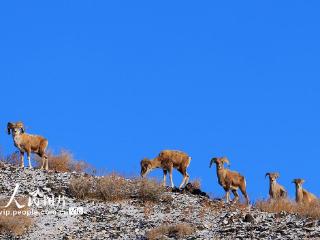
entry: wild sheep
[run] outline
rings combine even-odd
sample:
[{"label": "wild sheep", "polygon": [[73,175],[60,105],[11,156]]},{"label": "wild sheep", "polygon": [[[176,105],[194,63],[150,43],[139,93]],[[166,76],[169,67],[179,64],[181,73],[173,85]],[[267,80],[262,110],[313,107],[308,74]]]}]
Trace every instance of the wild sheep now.
[{"label": "wild sheep", "polygon": [[153,169],[158,168],[162,168],[163,170],[163,185],[166,186],[166,177],[168,170],[169,172],[170,179],[171,185],[171,187],[174,188],[174,184],[172,178],[173,167],[174,168],[175,168],[183,175],[183,179],[181,183],[179,188],[181,188],[188,183],[189,179],[189,175],[187,172],[187,167],[189,166],[191,159],[186,153],[180,151],[170,150],[162,150],[156,158],[150,160],[146,158],[142,160],[140,164],[141,166],[141,176],[143,177]]},{"label": "wild sheep", "polygon": [[293,180],[292,183],[294,183],[296,188],[296,202],[299,203],[310,203],[317,200],[317,197],[313,194],[309,192],[302,188],[302,184],[306,181],[303,179],[298,178]]},{"label": "wild sheep", "polygon": [[222,158],[213,158],[211,159],[209,167],[211,168],[212,164],[215,163],[216,165],[217,175],[219,184],[223,187],[226,193],[225,197],[227,204],[230,200],[230,193],[229,191],[231,190],[234,196],[233,202],[235,202],[239,200],[239,196],[237,192],[238,188],[239,188],[246,200],[246,203],[248,206],[249,202],[249,198],[246,191],[246,182],[244,176],[241,175],[237,172],[231,171],[227,169],[224,168],[224,163],[225,163],[229,164],[229,160],[225,157],[220,157]]},{"label": "wild sheep", "polygon": [[26,135],[24,126],[22,122],[13,123],[9,122],[7,125],[7,129],[9,136],[12,131],[12,133],[14,144],[19,150],[20,152],[20,167],[24,169],[24,154],[26,151],[27,155],[30,169],[32,168],[30,155],[31,153],[35,153],[41,157],[42,159],[42,164],[41,169],[46,168],[44,169],[48,170],[48,158],[45,152],[48,145],[48,140],[41,136],[27,134]]},{"label": "wild sheep", "polygon": [[265,177],[269,176],[269,184],[270,182],[269,191],[270,199],[274,199],[283,198],[287,197],[287,192],[283,186],[277,183],[276,179],[280,177],[279,173],[267,173],[266,172]]}]

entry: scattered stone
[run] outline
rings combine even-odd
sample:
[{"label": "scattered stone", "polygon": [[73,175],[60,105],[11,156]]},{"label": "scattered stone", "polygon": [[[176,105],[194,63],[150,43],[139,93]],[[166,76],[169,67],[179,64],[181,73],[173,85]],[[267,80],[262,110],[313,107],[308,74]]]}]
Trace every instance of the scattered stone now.
[{"label": "scattered stone", "polygon": [[[31,170],[22,170],[8,164],[0,164],[0,197],[7,198],[11,196],[17,183],[20,184],[18,197],[28,196],[39,189],[38,197],[42,193],[46,195],[54,195],[56,200],[59,195],[64,196],[65,207],[44,207],[40,209],[48,212],[34,217],[34,223],[24,236],[13,237],[6,234],[0,234],[0,239],[66,239],[144,239],[148,231],[163,225],[172,225],[183,223],[190,225],[194,229],[193,233],[184,239],[307,239],[320,239],[320,220],[314,220],[283,212],[277,214],[262,212],[254,207],[237,209],[233,204],[226,204],[220,199],[209,199],[207,194],[189,184],[183,190],[167,188],[162,200],[152,205],[133,197],[120,202],[105,202],[89,200],[77,200],[70,195],[69,184],[71,178],[84,176],[85,174],[74,173],[45,172],[37,169]],[[69,208],[79,207],[83,208],[83,214],[69,214]],[[60,214],[49,214],[48,210],[55,211]]]},{"label": "scattered stone", "polygon": [[246,214],[244,220],[244,222],[248,222],[253,223],[254,221],[254,217],[250,214]]}]

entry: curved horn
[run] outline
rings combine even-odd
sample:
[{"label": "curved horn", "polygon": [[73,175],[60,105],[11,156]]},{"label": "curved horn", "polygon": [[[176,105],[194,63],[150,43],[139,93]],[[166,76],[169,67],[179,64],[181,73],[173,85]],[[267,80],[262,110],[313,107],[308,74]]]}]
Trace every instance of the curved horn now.
[{"label": "curved horn", "polygon": [[212,164],[214,163],[217,158],[212,158],[210,162],[209,168],[211,168]]},{"label": "curved horn", "polygon": [[270,176],[270,173],[268,171],[265,175],[265,179],[267,176]]},{"label": "curved horn", "polygon": [[297,183],[302,183],[305,181],[303,179],[297,178],[295,179],[293,179],[292,183],[299,184]]},{"label": "curved horn", "polygon": [[20,121],[15,124],[17,126],[15,127],[21,128],[23,134],[25,131],[25,130],[23,122]]},{"label": "curved horn", "polygon": [[13,123],[9,122],[7,124],[7,129],[9,136],[10,134],[10,130],[14,128],[15,125]]},{"label": "curved horn", "polygon": [[230,165],[230,163],[227,157],[223,157],[222,160],[222,161],[228,165]]}]

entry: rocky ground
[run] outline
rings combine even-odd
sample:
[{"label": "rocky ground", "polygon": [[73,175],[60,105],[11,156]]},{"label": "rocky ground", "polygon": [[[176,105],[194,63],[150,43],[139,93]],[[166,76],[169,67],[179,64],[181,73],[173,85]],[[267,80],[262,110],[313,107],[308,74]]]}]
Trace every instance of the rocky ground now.
[{"label": "rocky ground", "polygon": [[[320,221],[300,217],[296,215],[284,213],[277,214],[262,212],[254,207],[228,205],[217,199],[209,199],[205,196],[177,192],[167,191],[162,199],[155,203],[145,202],[140,199],[134,198],[117,202],[97,202],[85,200],[81,201],[73,198],[70,194],[68,186],[71,178],[81,176],[81,174],[73,173],[47,173],[39,170],[19,169],[7,164],[2,164],[0,170],[0,193],[2,198],[9,199],[17,183],[19,184],[18,196],[27,197],[39,188],[38,198],[46,198],[41,194],[48,195],[55,194],[56,200],[59,195],[64,196],[65,206],[60,205],[50,206],[38,206],[37,211],[45,210],[43,214],[33,217],[34,224],[25,234],[19,237],[13,237],[4,233],[0,235],[0,239],[146,239],[146,232],[161,225],[166,224],[172,225],[180,223],[187,223],[195,229],[192,234],[182,238],[185,239],[320,239]],[[83,207],[85,213],[78,215],[69,215],[69,207]],[[170,239],[169,236],[163,239]]]}]

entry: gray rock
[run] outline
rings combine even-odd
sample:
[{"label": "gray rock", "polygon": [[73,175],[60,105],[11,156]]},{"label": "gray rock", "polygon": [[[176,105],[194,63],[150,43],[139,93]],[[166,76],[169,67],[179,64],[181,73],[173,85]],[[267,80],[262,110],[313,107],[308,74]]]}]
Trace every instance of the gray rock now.
[{"label": "gray rock", "polygon": [[[138,199],[132,198],[119,202],[105,202],[74,199],[70,194],[69,183],[71,178],[84,176],[84,174],[72,173],[45,172],[35,169],[31,170],[27,169],[22,170],[4,163],[0,168],[0,192],[2,197],[10,198],[16,183],[20,184],[18,196],[27,196],[38,189],[45,195],[54,195],[56,200],[59,195],[64,196],[65,206],[44,206],[40,209],[46,213],[34,217],[34,223],[24,236],[14,237],[4,234],[0,235],[0,239],[123,239],[144,239],[147,231],[165,224],[170,226],[179,223],[186,223],[194,228],[193,233],[185,239],[320,239],[320,222],[284,212],[278,214],[262,212],[254,207],[243,209],[237,209],[231,204],[224,204],[221,200],[209,199],[205,196],[190,193],[194,190],[171,192],[169,188],[164,194],[173,200],[167,201],[161,201],[148,205]],[[69,208],[82,207],[84,211],[83,215],[69,214]],[[171,236],[166,239],[175,239]],[[53,210],[57,214],[52,214]]]}]

